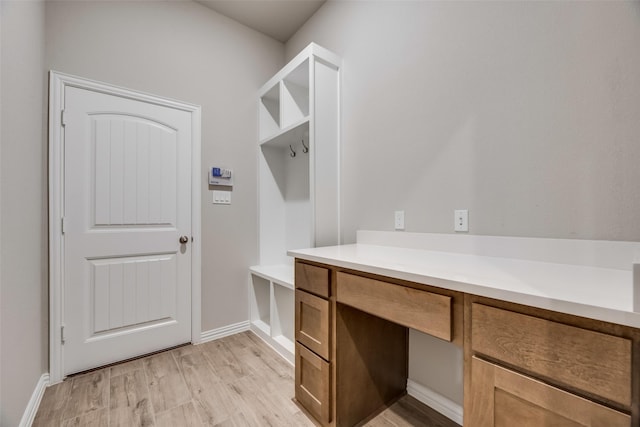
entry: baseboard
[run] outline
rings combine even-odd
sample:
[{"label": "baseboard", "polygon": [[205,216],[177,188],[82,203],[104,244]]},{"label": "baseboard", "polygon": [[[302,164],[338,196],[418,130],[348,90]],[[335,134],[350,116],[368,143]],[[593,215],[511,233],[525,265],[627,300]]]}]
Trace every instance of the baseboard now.
[{"label": "baseboard", "polygon": [[438,412],[460,425],[463,425],[463,410],[461,406],[438,393],[422,385],[411,380],[407,380],[407,393],[416,399]]},{"label": "baseboard", "polygon": [[293,366],[295,366],[295,354],[294,350],[287,348],[278,342],[269,335],[259,328],[252,325],[249,330],[256,336],[272,349],[281,357],[286,361]]},{"label": "baseboard", "polygon": [[44,373],[39,379],[28,403],[27,407],[26,407],[19,425],[19,427],[30,427],[33,423],[40,404],[45,391],[49,383],[49,373]]},{"label": "baseboard", "polygon": [[200,342],[201,343],[218,339],[235,334],[249,330],[250,325],[249,320],[229,325],[207,331],[201,333]]}]

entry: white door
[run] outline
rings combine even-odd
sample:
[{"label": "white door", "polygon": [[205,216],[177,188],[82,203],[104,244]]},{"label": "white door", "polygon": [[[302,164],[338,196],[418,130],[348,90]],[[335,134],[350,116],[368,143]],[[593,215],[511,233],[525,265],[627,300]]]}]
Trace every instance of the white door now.
[{"label": "white door", "polygon": [[191,117],[189,112],[109,94],[66,86],[64,97],[64,206],[63,339],[64,375],[77,372],[191,341]]}]

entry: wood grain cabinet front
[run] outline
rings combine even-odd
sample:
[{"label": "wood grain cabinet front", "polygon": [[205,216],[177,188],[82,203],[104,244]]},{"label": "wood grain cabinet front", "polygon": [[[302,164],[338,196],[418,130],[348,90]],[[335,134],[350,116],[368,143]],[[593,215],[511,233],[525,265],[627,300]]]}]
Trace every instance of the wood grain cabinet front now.
[{"label": "wood grain cabinet front", "polygon": [[330,363],[326,361],[300,344],[296,342],[295,373],[295,394],[297,402],[301,404],[307,411],[323,425],[327,425],[331,421],[330,400]]},{"label": "wood grain cabinet front", "polygon": [[324,298],[329,298],[330,293],[329,280],[329,269],[296,261],[295,266],[295,287]]},{"label": "wood grain cabinet front", "polygon": [[329,330],[330,320],[329,301],[315,296],[300,290],[295,290],[295,334],[296,340],[326,360],[329,360],[330,340],[330,334]]},{"label": "wood grain cabinet front", "polygon": [[408,371],[409,327],[464,347],[464,426],[476,427],[640,427],[640,330],[611,323],[440,288],[309,261],[296,260],[295,271],[295,390],[296,400],[321,426],[348,427],[359,425],[406,393]]},{"label": "wood grain cabinet front", "polygon": [[417,330],[448,341],[452,340],[452,297],[409,287],[342,272],[337,272],[337,302],[342,303],[382,318]]},{"label": "wood grain cabinet front", "polygon": [[471,401],[471,409],[465,416],[465,425],[476,427],[539,427],[543,426],[566,427],[631,427],[631,417],[628,415],[554,387],[524,375],[474,357],[471,362],[473,390]]},{"label": "wood grain cabinet front", "polygon": [[480,304],[474,303],[472,307],[472,351],[515,367],[558,385],[610,401],[629,408],[631,403],[632,340],[567,325],[544,319]]},{"label": "wood grain cabinet front", "polygon": [[330,353],[331,349],[331,301],[328,299],[330,295],[330,269],[324,267],[296,261],[295,268],[295,399],[302,407],[322,425],[329,425],[331,418],[331,369]]}]

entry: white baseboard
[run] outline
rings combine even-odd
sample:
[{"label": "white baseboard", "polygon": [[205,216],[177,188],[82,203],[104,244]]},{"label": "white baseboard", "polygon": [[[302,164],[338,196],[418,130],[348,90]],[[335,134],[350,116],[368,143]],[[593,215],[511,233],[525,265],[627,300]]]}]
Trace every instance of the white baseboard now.
[{"label": "white baseboard", "polygon": [[411,396],[438,412],[460,425],[463,425],[463,410],[461,406],[438,393],[424,386],[409,379],[407,382],[407,393]]},{"label": "white baseboard", "polygon": [[30,427],[33,423],[40,404],[46,388],[49,383],[49,373],[44,373],[39,379],[28,403],[27,407],[26,407],[19,425],[19,427]]},{"label": "white baseboard", "polygon": [[295,366],[295,352],[294,347],[286,346],[279,342],[263,330],[254,324],[251,324],[250,331],[276,352],[280,356],[286,361],[293,366]]},{"label": "white baseboard", "polygon": [[200,339],[200,343],[214,340],[249,330],[250,326],[249,320],[229,325],[211,330],[207,331],[201,333]]}]

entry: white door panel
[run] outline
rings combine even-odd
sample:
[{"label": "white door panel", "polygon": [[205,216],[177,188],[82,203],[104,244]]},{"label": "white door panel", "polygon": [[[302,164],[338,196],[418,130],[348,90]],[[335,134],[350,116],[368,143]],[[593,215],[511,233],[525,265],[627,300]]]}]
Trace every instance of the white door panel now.
[{"label": "white door panel", "polygon": [[95,209],[94,225],[176,224],[176,175],[177,135],[175,130],[164,127],[140,118],[115,116],[111,115],[95,115],[90,118],[95,135],[95,169],[93,173],[95,181]]},{"label": "white door panel", "polygon": [[191,340],[191,243],[179,244],[180,236],[191,236],[191,118],[189,112],[69,86],[65,91],[64,206],[65,227],[64,240],[64,370],[66,375],[187,342]]}]

